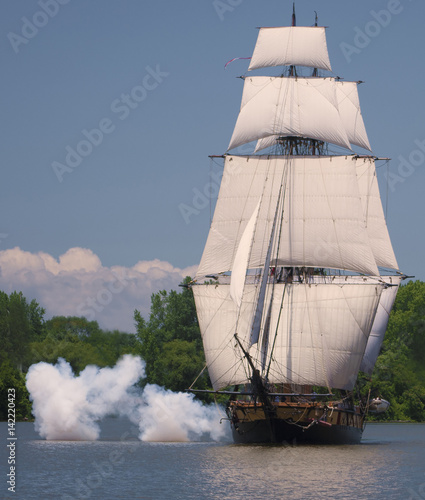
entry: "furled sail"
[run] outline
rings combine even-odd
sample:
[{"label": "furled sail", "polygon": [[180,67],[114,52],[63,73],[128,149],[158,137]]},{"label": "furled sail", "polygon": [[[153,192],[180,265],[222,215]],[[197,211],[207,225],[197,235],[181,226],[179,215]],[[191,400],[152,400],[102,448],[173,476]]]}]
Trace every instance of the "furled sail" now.
[{"label": "furled sail", "polygon": [[305,137],[338,145],[345,148],[350,149],[350,143],[342,120],[339,112],[337,96],[337,86],[334,78],[306,78],[262,77],[245,77],[244,89],[240,111],[228,149],[230,150],[246,143],[273,135]]},{"label": "furled sail", "polygon": [[326,41],[325,27],[300,27],[294,26],[288,27],[260,28],[256,44],[248,70],[252,70],[267,67],[285,65],[298,65],[322,69],[331,71],[331,67],[329,59]]},{"label": "furled sail", "polygon": [[[284,284],[280,283],[274,285],[274,290],[269,329],[272,337],[276,335],[273,354],[270,357],[271,345],[269,345],[268,360],[270,367],[268,375],[269,382],[319,385],[350,390],[354,385],[383,287],[374,280],[357,280],[353,278],[352,282],[345,280],[338,281]],[[203,339],[206,358],[213,387],[217,390],[230,385],[249,383],[249,371],[233,338],[238,314],[235,303],[230,297],[228,285],[193,286],[194,295]],[[256,286],[248,284],[245,289],[241,315],[238,321],[238,335],[244,343],[248,343],[249,326],[255,301]],[[250,350],[251,358],[261,367],[261,351],[254,345]]]},{"label": "furled sail", "polygon": [[272,156],[226,156],[222,183],[210,231],[196,277],[231,271],[240,239],[260,197],[262,197],[256,228],[248,265],[252,270],[264,266],[280,189],[283,188],[282,218],[278,238],[278,253],[272,260],[272,265],[280,266],[317,267],[348,270],[373,275],[379,274],[373,254],[365,221],[364,211],[357,181],[356,163],[352,156],[296,156],[292,157]]},{"label": "furled sail", "polygon": [[360,366],[360,370],[370,375],[372,374],[376,362],[379,355],[388,323],[390,313],[394,303],[401,280],[401,276],[389,276],[380,278],[391,286],[386,287],[382,292],[374,322],[371,331],[363,358]]}]

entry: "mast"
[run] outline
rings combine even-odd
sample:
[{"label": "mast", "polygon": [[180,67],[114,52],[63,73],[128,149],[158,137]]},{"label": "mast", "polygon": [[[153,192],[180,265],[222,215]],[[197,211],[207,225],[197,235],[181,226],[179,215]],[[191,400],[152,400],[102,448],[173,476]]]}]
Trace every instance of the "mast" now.
[{"label": "mast", "polygon": [[250,379],[252,386],[252,391],[254,395],[258,397],[268,411],[274,411],[267,389],[259,371],[254,364],[251,357],[247,351],[246,351],[238,337],[239,336],[235,333],[234,337],[237,342],[247,361],[251,370],[251,375]]},{"label": "mast", "polygon": [[[296,26],[296,22],[295,5],[295,1],[293,4],[292,23],[292,27],[294,27]],[[296,76],[296,69],[294,65],[291,65],[289,71],[289,76]]]},{"label": "mast", "polygon": [[[317,77],[318,75],[318,70],[319,69],[315,68],[314,67],[312,75],[313,77]],[[318,25],[318,16],[316,10],[315,12],[315,27],[319,26]]]},{"label": "mast", "polygon": [[271,420],[276,413],[276,409],[273,405],[264,381],[261,376],[259,371],[255,366],[248,352],[245,350],[236,333],[235,333],[234,337],[248,362],[251,370],[251,378],[250,376],[251,387],[254,397],[255,403],[257,399],[261,402],[267,424],[271,442],[276,442],[276,437],[274,427]]},{"label": "mast", "polygon": [[[371,150],[361,114],[356,82],[341,81],[331,76],[318,76],[318,70],[331,71],[324,27],[318,26],[317,12],[314,27],[296,26],[295,2],[290,27],[261,28],[248,70],[280,66],[287,67],[286,76],[245,76],[240,110],[228,150],[257,140],[255,153],[248,155],[225,154],[223,178],[210,231],[193,288],[209,373],[215,390],[249,384],[271,419],[273,405],[268,395],[269,384],[313,385],[351,391],[361,363],[374,363],[371,356],[364,358],[370,332],[386,330],[382,323],[375,324],[379,303],[386,311],[390,309],[382,291],[389,285],[380,275],[379,267],[398,269],[382,210],[373,156],[353,156],[350,148],[354,145]],[[340,155],[327,156],[328,144],[342,147],[346,152]],[[296,67],[313,68],[313,77],[297,76]],[[276,154],[254,154],[268,147],[275,147]]]}]

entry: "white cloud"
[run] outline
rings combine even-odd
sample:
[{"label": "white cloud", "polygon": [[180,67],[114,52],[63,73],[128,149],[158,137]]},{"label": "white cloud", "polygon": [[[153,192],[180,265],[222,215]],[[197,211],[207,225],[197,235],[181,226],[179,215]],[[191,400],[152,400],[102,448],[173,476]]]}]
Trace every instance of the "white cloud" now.
[{"label": "white cloud", "polygon": [[193,276],[196,270],[196,265],[183,269],[173,267],[170,263],[156,259],[152,261],[141,261],[129,268],[119,266],[103,267],[99,257],[90,250],[81,248],[71,248],[57,259],[46,253],[40,252],[33,254],[17,247],[0,252],[0,290],[10,294],[13,290],[22,291],[27,300],[36,299],[39,304],[46,309],[46,319],[55,315],[74,316],[84,316],[91,320],[96,320],[103,329],[118,329],[130,332],[135,332],[133,317],[134,310],[138,309],[146,318],[149,314],[151,294],[163,289],[167,290],[176,289],[185,276]]}]

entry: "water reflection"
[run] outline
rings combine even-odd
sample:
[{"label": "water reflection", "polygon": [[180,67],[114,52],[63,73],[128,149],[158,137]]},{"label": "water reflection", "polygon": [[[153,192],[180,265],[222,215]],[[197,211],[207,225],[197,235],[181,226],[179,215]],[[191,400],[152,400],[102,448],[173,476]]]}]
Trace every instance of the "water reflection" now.
[{"label": "water reflection", "polygon": [[[131,436],[131,428],[125,428],[124,422],[116,420],[107,423],[100,441],[45,441],[37,438],[30,424],[24,424],[18,430],[18,471],[19,489],[17,498],[64,499],[74,498],[131,499],[140,498],[171,499],[203,499],[216,498],[237,500],[264,498],[279,499],[336,498],[340,499],[357,498],[363,499],[374,498],[398,499],[403,498],[420,498],[425,491],[425,425],[369,425],[361,445],[326,446],[289,444],[283,445],[239,445],[208,442],[160,443],[144,443]],[[127,431],[129,439],[121,439]]]},{"label": "water reflection", "polygon": [[[383,439],[372,437],[363,444],[342,446],[296,445],[266,446],[229,446],[225,448],[209,447],[205,452],[200,465],[205,483],[205,494],[209,489],[215,491],[221,498],[245,499],[244,485],[256,493],[257,497],[302,499],[309,498],[327,498],[332,495],[341,498],[408,498],[407,492],[412,483],[409,477],[409,457],[411,453],[410,448],[394,446],[390,437]],[[401,438],[391,429],[387,428],[387,433],[397,442],[410,442],[415,432]],[[419,442],[415,441],[418,448]]]}]

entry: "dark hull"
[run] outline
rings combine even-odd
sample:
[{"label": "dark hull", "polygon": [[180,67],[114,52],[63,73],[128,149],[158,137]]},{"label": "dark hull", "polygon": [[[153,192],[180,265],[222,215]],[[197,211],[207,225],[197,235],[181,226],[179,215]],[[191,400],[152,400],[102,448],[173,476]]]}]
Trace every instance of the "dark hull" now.
[{"label": "dark hull", "polygon": [[231,425],[234,443],[290,443],[343,444],[359,444],[362,437],[364,418],[356,410],[334,409],[327,408],[321,405],[288,405],[278,404],[271,414],[265,413],[260,404],[256,406],[236,403],[230,407]]},{"label": "dark hull", "polygon": [[360,443],[362,436],[362,430],[354,427],[342,425],[337,425],[330,427],[323,427],[319,424],[304,431],[300,428],[295,427],[279,420],[271,420],[269,423],[263,420],[253,423],[241,423],[235,429],[235,425],[231,424],[234,443],[294,443],[339,444],[356,444]]}]

